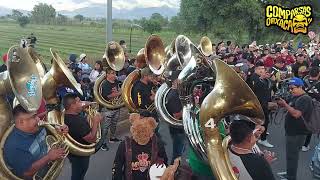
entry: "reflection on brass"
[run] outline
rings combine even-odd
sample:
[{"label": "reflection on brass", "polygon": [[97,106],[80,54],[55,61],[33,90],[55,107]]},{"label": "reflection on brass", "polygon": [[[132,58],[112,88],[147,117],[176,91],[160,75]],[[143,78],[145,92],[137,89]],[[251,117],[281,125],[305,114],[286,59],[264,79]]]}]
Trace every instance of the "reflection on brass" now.
[{"label": "reflection on brass", "polygon": [[227,154],[228,152],[223,150],[221,137],[217,125],[222,118],[228,115],[235,114],[241,114],[250,117],[253,122],[257,124],[263,124],[264,120],[264,115],[260,104],[257,98],[248,86],[239,76],[235,71],[222,61],[217,59],[213,61],[213,70],[216,74],[216,78],[214,88],[201,104],[200,115],[200,122],[206,148],[207,155],[211,168],[217,179],[222,180],[236,180],[237,178],[233,172],[231,164]]},{"label": "reflection on brass", "polygon": [[166,105],[166,99],[167,95],[171,89],[166,83],[163,83],[157,91],[155,97],[155,104],[154,102],[157,111],[160,116],[165,122],[169,123],[169,125],[177,127],[183,127],[182,120],[172,117],[168,111]]},{"label": "reflection on brass", "polygon": [[[22,180],[16,176],[9,170],[4,161],[4,154],[3,150],[5,142],[9,134],[11,133],[14,126],[12,123],[13,119],[10,106],[3,97],[8,93],[13,92],[19,102],[27,111],[32,112],[37,110],[40,106],[42,94],[41,85],[41,80],[36,66],[26,48],[20,48],[15,46],[10,49],[8,53],[9,57],[8,64],[8,70],[0,74],[0,140],[1,138],[0,147],[0,173],[1,179],[6,180]],[[56,179],[59,175],[61,171],[62,167],[64,163],[64,159],[63,159],[52,162],[49,168],[44,177],[38,177],[38,174],[35,175],[33,179],[40,179],[51,180]],[[55,137],[60,137],[56,131],[54,131],[54,128],[49,129],[51,135]],[[59,139],[56,139],[56,141],[50,141],[53,143],[60,143]]]},{"label": "reflection on brass", "polygon": [[141,78],[139,70],[134,70],[136,71],[131,72],[126,78],[123,83],[121,88],[122,90],[122,95],[123,101],[126,107],[128,108],[129,112],[138,112],[138,108],[135,105],[132,99],[132,95],[131,94],[134,83],[135,82]]},{"label": "reflection on brass", "polygon": [[210,39],[211,38],[206,37],[208,36],[203,36],[200,41],[199,47],[198,47],[202,52],[204,55],[208,57],[209,56],[213,54],[212,43]]}]

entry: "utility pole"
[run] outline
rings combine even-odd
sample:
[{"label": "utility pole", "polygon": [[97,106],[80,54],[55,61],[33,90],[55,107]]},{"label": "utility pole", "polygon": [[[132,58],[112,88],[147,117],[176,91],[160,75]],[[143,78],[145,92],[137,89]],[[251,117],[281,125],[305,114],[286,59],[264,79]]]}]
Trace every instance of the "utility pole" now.
[{"label": "utility pole", "polygon": [[106,44],[107,43],[111,41],[112,41],[113,37],[112,36],[112,0],[107,0],[106,17],[107,15],[106,20],[106,42],[107,40]]}]

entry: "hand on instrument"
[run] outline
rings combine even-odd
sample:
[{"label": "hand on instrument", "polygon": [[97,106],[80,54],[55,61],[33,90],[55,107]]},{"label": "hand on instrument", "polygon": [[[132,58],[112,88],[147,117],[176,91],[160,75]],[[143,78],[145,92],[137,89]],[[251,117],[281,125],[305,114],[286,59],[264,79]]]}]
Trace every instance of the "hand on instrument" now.
[{"label": "hand on instrument", "polygon": [[285,107],[287,105],[286,101],[281,98],[277,99],[276,100],[277,104],[281,107]]},{"label": "hand on instrument", "polygon": [[103,118],[101,114],[97,112],[95,116],[93,118],[93,122],[96,123],[100,123]]},{"label": "hand on instrument", "polygon": [[276,160],[278,159],[275,157],[275,153],[270,151],[264,150],[263,152],[264,158],[269,162],[267,163],[271,163]]},{"label": "hand on instrument", "polygon": [[153,91],[151,91],[150,99],[153,101],[155,98],[155,92]]},{"label": "hand on instrument", "polygon": [[253,132],[253,133],[257,139],[258,139],[265,130],[265,127],[260,125],[257,125],[254,131]]},{"label": "hand on instrument", "polygon": [[64,124],[64,125],[56,127],[54,128],[59,132],[57,133],[63,134],[67,134],[69,131],[68,126]]},{"label": "hand on instrument", "polygon": [[50,149],[47,155],[50,160],[50,161],[54,161],[55,160],[64,158],[66,155],[65,149],[61,148],[53,148],[51,149]]}]

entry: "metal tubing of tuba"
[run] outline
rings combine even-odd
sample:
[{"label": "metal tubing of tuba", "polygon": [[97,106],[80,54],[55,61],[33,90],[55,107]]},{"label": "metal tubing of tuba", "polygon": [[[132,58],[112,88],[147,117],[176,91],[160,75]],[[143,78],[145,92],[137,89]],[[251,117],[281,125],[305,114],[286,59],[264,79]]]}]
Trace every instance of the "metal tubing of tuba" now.
[{"label": "metal tubing of tuba", "polygon": [[[109,42],[105,50],[105,53],[103,57],[105,66],[104,67],[113,69],[115,71],[119,71],[123,69],[125,61],[124,51],[122,47],[116,42],[114,41],[110,41],[112,42]],[[124,106],[124,103],[122,99],[122,96],[117,97],[110,101],[109,101],[102,97],[102,86],[103,84],[106,80],[106,74],[104,71],[99,78],[95,81],[93,89],[93,92],[95,99],[100,105],[109,109],[118,109]]]},{"label": "metal tubing of tuba", "polygon": [[222,118],[228,115],[235,114],[241,114],[251,118],[252,121],[257,124],[262,124],[264,120],[264,115],[260,104],[257,98],[245,82],[241,79],[237,73],[226,64],[219,60],[215,60],[212,67],[216,74],[216,78],[213,90],[206,97],[201,105],[200,114],[200,122],[204,137],[206,151],[211,168],[217,179],[222,180],[235,180],[237,179],[233,171],[226,149],[223,149],[222,144],[222,140],[217,125]]},{"label": "metal tubing of tuba", "polygon": [[[39,108],[42,96],[40,76],[36,66],[29,54],[26,48],[11,47],[8,53],[9,55],[8,70],[0,74],[0,82],[1,86],[0,91],[0,132],[0,169],[1,179],[16,180],[22,180],[14,175],[8,168],[4,160],[5,155],[3,150],[7,137],[11,133],[14,126],[12,123],[13,118],[12,117],[11,109],[9,105],[4,98],[4,95],[12,91],[21,105],[28,111],[35,111]],[[40,177],[40,179],[52,180],[57,178],[61,171],[63,165],[64,159],[58,161],[54,161],[46,173],[44,177]],[[54,138],[59,136],[55,133],[53,133]]]}]

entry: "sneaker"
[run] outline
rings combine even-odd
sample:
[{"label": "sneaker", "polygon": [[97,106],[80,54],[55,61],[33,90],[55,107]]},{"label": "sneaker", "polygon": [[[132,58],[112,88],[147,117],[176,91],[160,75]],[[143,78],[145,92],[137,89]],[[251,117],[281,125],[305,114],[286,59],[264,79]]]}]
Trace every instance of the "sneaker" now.
[{"label": "sneaker", "polygon": [[106,151],[110,150],[109,149],[109,146],[108,148],[107,144],[103,144],[101,147],[101,150]]},{"label": "sneaker", "polygon": [[275,146],[271,144],[266,140],[259,140],[258,143],[264,146],[269,148],[273,148]]},{"label": "sneaker", "polygon": [[310,151],[310,146],[305,147],[307,146],[302,146],[302,149],[300,149],[304,152],[308,151],[309,149]]},{"label": "sneaker", "polygon": [[110,138],[109,142],[112,143],[118,142],[123,141],[117,138]]},{"label": "sneaker", "polygon": [[277,174],[280,178],[280,180],[288,180],[287,176],[287,172],[278,172]]}]

